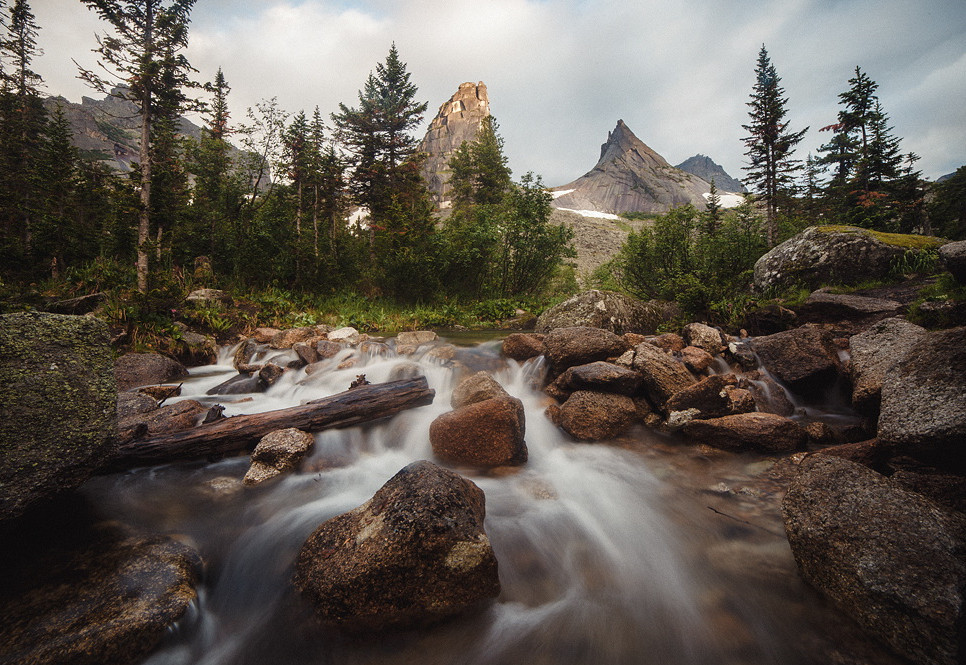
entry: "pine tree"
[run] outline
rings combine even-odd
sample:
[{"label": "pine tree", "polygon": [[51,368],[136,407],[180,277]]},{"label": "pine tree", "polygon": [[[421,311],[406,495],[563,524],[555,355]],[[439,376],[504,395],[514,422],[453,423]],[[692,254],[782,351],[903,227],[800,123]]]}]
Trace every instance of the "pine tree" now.
[{"label": "pine tree", "polygon": [[704,213],[704,218],[706,223],[706,227],[705,231],[707,235],[712,236],[716,233],[721,223],[722,213],[721,199],[716,186],[715,179],[712,177],[710,184],[710,189]]},{"label": "pine tree", "polygon": [[781,80],[765,49],[762,45],[756,67],[756,80],[749,105],[750,124],[742,126],[750,135],[743,140],[748,149],[745,154],[749,159],[749,166],[743,167],[748,173],[746,180],[766,204],[766,228],[768,244],[772,247],[777,241],[777,213],[781,197],[793,181],[793,174],[801,168],[799,161],[791,158],[795,147],[802,139],[808,128],[792,133],[785,118],[787,99],[783,88],[779,85]]},{"label": "pine tree", "polygon": [[[137,285],[139,292],[144,293],[148,290],[149,263],[148,256],[151,229],[153,165],[151,152],[152,128],[157,117],[176,115],[189,102],[184,90],[194,86],[189,77],[192,69],[182,52],[187,47],[189,16],[195,0],[80,0],[112,26],[114,35],[97,35],[100,65],[112,75],[108,79],[96,72],[81,68],[81,77],[90,85],[101,92],[117,95],[136,104],[140,119],[140,209],[138,217],[137,266]],[[112,93],[117,82],[123,82],[127,87]]]},{"label": "pine tree", "polygon": [[490,205],[499,203],[512,185],[508,161],[503,152],[504,141],[498,132],[499,126],[494,116],[487,116],[482,120],[474,142],[464,142],[455,152],[449,163],[451,173],[449,183],[452,189],[453,203],[456,208],[472,205]]}]

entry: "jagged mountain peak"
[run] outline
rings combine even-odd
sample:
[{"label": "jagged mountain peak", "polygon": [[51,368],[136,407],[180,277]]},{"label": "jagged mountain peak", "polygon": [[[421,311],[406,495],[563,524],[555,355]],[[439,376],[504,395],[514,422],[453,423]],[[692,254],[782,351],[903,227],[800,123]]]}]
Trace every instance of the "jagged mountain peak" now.
[{"label": "jagged mountain peak", "polygon": [[709,157],[699,153],[687,159],[676,167],[699,177],[708,182],[713,178],[717,189],[724,192],[743,193],[747,191],[742,183],[728,174],[722,167]]}]

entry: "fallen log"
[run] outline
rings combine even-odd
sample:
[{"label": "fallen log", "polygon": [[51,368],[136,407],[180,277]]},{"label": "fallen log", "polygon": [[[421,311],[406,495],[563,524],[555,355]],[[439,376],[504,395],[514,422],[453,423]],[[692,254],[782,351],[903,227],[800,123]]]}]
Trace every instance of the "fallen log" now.
[{"label": "fallen log", "polygon": [[411,379],[360,386],[332,396],[319,399],[298,406],[255,414],[239,415],[205,424],[187,430],[151,436],[120,445],[117,454],[104,471],[115,471],[134,467],[201,459],[249,450],[255,446],[260,438],[272,431],[292,427],[312,432],[336,428],[343,428],[387,418],[403,410],[432,403],[436,392],[429,388],[425,376]]}]

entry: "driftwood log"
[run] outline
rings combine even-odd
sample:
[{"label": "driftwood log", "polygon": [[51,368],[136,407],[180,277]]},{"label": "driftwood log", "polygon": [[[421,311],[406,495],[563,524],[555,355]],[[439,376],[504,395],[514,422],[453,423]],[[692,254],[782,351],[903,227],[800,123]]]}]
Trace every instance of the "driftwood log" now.
[{"label": "driftwood log", "polygon": [[343,428],[390,417],[403,410],[432,403],[436,392],[429,388],[425,376],[379,384],[363,385],[335,395],[311,401],[303,405],[260,413],[235,416],[181,431],[151,436],[120,445],[116,456],[106,470],[115,470],[180,461],[203,459],[252,449],[260,438],[272,431],[292,427],[312,432],[335,428]]}]

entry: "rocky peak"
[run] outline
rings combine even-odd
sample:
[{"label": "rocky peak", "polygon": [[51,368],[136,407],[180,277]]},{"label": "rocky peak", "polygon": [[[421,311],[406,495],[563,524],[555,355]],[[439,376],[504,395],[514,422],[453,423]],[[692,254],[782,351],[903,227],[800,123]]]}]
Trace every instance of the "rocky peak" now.
[{"label": "rocky peak", "polygon": [[697,176],[710,183],[714,179],[716,187],[721,192],[745,193],[747,190],[740,181],[730,176],[723,168],[709,157],[701,154],[696,154],[675,167]]},{"label": "rocky peak", "polygon": [[456,93],[441,106],[419,146],[418,150],[429,155],[422,168],[422,173],[438,208],[443,209],[450,206],[448,179],[450,175],[449,162],[455,152],[464,141],[474,142],[481,123],[490,113],[487,89],[484,83],[465,82],[460,85]]},{"label": "rocky peak", "polygon": [[669,168],[670,164],[660,155],[640,140],[627,126],[623,120],[619,120],[614,130],[608,133],[608,139],[601,147],[601,156],[595,169],[619,160],[627,160],[651,167],[664,168]]}]

